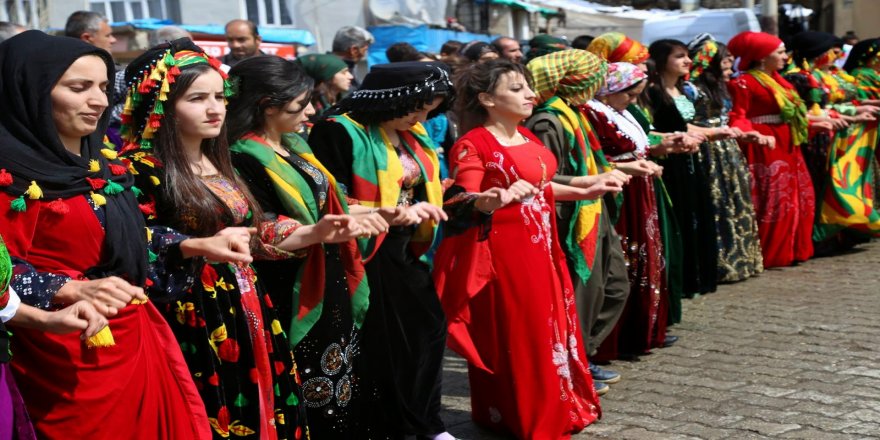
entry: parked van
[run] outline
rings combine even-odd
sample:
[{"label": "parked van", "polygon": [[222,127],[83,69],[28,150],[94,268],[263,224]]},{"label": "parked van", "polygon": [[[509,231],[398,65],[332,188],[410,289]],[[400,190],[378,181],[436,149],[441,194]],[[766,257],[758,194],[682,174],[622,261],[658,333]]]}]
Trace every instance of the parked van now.
[{"label": "parked van", "polygon": [[725,43],[737,34],[743,31],[761,31],[760,25],[753,11],[743,8],[734,9],[706,9],[691,12],[648,19],[643,23],[642,42],[648,44],[661,39],[676,39],[686,43],[699,34],[705,32],[712,34],[717,41]]}]

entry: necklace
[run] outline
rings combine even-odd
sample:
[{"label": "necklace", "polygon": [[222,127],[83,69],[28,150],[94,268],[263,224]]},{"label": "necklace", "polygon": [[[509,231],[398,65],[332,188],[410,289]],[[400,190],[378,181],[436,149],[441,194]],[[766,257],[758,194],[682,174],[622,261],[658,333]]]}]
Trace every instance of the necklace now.
[{"label": "necklace", "polygon": [[527,140],[518,130],[515,135],[504,140],[497,134],[492,130],[486,127],[486,129],[496,140],[500,144],[505,147],[515,145],[519,145],[526,142]]}]

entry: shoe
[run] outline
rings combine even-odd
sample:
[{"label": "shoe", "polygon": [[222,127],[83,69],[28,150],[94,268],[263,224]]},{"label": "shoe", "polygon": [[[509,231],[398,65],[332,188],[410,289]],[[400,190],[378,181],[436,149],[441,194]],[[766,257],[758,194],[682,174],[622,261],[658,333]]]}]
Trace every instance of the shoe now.
[{"label": "shoe", "polygon": [[594,388],[598,396],[601,396],[605,394],[610,390],[610,386],[604,383],[596,381],[594,381]]},{"label": "shoe", "polygon": [[621,376],[619,373],[601,368],[597,365],[589,362],[589,370],[593,378],[594,382],[599,382],[608,384],[612,384],[617,383],[621,380]]},{"label": "shoe", "polygon": [[664,348],[669,347],[673,345],[679,340],[678,336],[667,335],[664,340],[662,345]]}]

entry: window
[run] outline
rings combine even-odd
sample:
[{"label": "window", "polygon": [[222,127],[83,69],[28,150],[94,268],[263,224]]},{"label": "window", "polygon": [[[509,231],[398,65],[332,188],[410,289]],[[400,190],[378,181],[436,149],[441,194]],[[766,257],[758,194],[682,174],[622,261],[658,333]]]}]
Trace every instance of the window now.
[{"label": "window", "polygon": [[167,19],[176,22],[180,22],[180,13],[179,0],[90,0],[90,10],[99,12],[107,16],[110,22],[118,22],[146,18]]},{"label": "window", "polygon": [[288,8],[288,1],[284,0],[241,0],[244,4],[248,19],[260,25],[293,25],[292,17]]},{"label": "window", "polygon": [[0,3],[0,21],[5,21],[37,29],[43,27],[40,21],[40,15],[37,9],[41,7],[39,0],[2,0]]}]

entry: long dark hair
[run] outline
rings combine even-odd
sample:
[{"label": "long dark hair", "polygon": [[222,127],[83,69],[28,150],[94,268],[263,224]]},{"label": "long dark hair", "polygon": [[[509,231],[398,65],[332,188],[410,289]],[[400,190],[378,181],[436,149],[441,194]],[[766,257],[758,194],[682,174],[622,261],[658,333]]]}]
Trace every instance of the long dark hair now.
[{"label": "long dark hair", "polygon": [[473,64],[457,72],[454,82],[456,90],[456,103],[455,108],[461,128],[461,133],[465,133],[483,124],[488,117],[488,113],[478,99],[480,93],[493,93],[497,87],[500,77],[507,73],[520,73],[531,83],[529,73],[522,64],[512,62],[506,59],[500,58],[480,63]]},{"label": "long dark hair", "polygon": [[730,99],[727,87],[723,80],[723,72],[721,66],[723,60],[731,55],[726,45],[716,42],[717,50],[708,67],[698,77],[694,79],[694,84],[698,86],[707,96],[710,102],[710,114],[716,114],[724,109],[725,101]]},{"label": "long dark hair", "polygon": [[[646,90],[650,90],[648,97],[660,97],[665,105],[672,105],[672,97],[668,95],[664,89],[662,81],[662,75],[666,68],[668,60],[674,49],[681,48],[688,54],[687,46],[682,41],[671,39],[663,39],[653,42],[649,47],[650,62],[648,64],[648,74],[649,84]],[[680,77],[675,84],[676,88],[683,92],[684,77]],[[649,102],[652,107],[657,103]]]},{"label": "long dark hair", "polygon": [[[192,169],[184,150],[175,118],[175,107],[177,102],[185,93],[197,78],[213,70],[209,64],[194,64],[183,68],[171,86],[164,112],[163,122],[155,134],[154,153],[163,165],[165,176],[164,193],[170,203],[176,208],[178,215],[172,225],[184,233],[199,236],[211,236],[221,229],[232,216],[226,204],[212,193]],[[246,185],[238,179],[232,165],[227,139],[227,126],[225,120],[220,133],[216,138],[204,139],[201,144],[201,150],[214,166],[221,176],[235,183],[238,189],[247,200],[254,220],[262,218],[260,209],[247,189]]]},{"label": "long dark hair", "polygon": [[266,110],[272,108],[282,108],[301,95],[307,93],[304,102],[310,101],[310,92],[313,88],[314,82],[297,63],[277,57],[252,57],[237,63],[229,72],[230,78],[236,88],[236,94],[229,99],[227,110],[227,142],[233,143],[249,132],[258,132],[264,129]]}]

